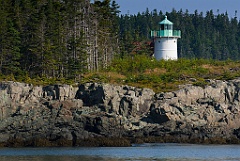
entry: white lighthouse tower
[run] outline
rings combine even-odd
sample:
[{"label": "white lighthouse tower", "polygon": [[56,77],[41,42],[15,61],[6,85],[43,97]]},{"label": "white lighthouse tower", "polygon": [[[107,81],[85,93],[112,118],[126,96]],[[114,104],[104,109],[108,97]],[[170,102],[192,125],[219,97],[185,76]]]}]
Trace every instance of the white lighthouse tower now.
[{"label": "white lighthouse tower", "polygon": [[181,38],[181,31],[179,30],[173,30],[173,23],[168,20],[166,15],[165,18],[165,19],[159,23],[160,27],[161,28],[157,31],[151,31],[151,37],[153,38],[154,42],[154,57],[158,60],[162,59],[167,60],[171,59],[172,60],[176,60],[178,59],[177,52],[177,39],[180,38]]}]

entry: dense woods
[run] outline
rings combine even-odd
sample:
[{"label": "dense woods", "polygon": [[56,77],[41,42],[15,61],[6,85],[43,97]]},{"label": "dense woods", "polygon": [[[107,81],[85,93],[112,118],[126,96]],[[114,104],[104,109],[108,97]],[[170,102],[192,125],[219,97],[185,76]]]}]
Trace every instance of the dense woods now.
[{"label": "dense woods", "polygon": [[178,42],[178,53],[180,58],[195,59],[199,59],[228,60],[226,59],[240,60],[240,23],[237,17],[229,17],[228,13],[219,13],[215,16],[212,10],[203,13],[196,10],[193,14],[186,11],[177,11],[173,9],[171,12],[165,13],[156,9],[152,11],[146,10],[147,11],[133,15],[121,15],[118,4],[112,0],[97,0],[93,1],[87,0],[74,0],[70,1],[64,0],[0,0],[0,70],[1,76],[13,76],[16,78],[40,78],[69,79],[77,81],[82,79],[82,73],[94,72],[105,70],[119,71],[114,63],[118,61],[126,61],[125,64],[130,60],[132,61],[137,60],[136,55],[145,55],[147,60],[153,53],[151,44],[150,31],[159,29],[158,23],[167,15],[169,20],[174,23],[174,28],[182,31],[182,37]]},{"label": "dense woods", "polygon": [[64,0],[4,0],[0,0],[0,70],[1,74],[19,76],[27,75],[31,77],[64,78],[78,79],[84,71],[96,71],[105,67],[112,61],[114,53],[118,52],[118,28],[117,21],[111,21],[117,19],[118,7],[116,3],[109,0],[99,1],[92,3],[88,0],[74,0],[70,1]]},{"label": "dense woods", "polygon": [[177,11],[174,8],[171,12],[167,13],[158,12],[156,9],[151,12],[147,9],[145,12],[139,13],[136,15],[120,15],[120,35],[124,45],[123,47],[127,53],[146,53],[146,50],[151,55],[150,51],[147,47],[143,45],[142,49],[137,52],[135,52],[138,47],[135,42],[140,42],[143,44],[148,40],[150,41],[150,31],[159,29],[158,22],[164,19],[165,13],[168,17],[168,19],[174,23],[174,29],[181,30],[182,34],[182,38],[178,40],[178,53],[179,57],[184,58],[202,58],[206,59],[227,60],[227,59],[238,60],[240,59],[240,25],[239,18],[236,17],[238,11],[235,11],[235,17],[229,17],[228,13],[219,13],[215,16],[212,10],[208,11],[205,13],[196,11],[193,13],[189,13],[188,10],[184,11],[183,10]]}]

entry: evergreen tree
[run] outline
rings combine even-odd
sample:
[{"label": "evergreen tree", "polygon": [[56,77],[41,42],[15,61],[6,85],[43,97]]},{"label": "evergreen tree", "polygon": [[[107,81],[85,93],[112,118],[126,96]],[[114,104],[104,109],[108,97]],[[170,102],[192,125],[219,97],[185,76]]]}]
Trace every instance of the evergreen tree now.
[{"label": "evergreen tree", "polygon": [[2,73],[4,63],[7,53],[6,49],[8,45],[9,42],[6,41],[7,36],[6,32],[7,34],[8,29],[7,20],[9,16],[9,12],[6,10],[9,8],[8,3],[6,0],[0,0],[0,5],[1,3],[0,8],[0,72]]},{"label": "evergreen tree", "polygon": [[10,1],[2,1],[1,4],[2,4],[0,8],[1,20],[0,31],[1,29],[0,49],[0,53],[1,59],[0,57],[1,62],[0,64],[1,72],[6,75],[13,74],[17,75],[21,72],[19,60],[21,56],[20,49],[21,48],[20,33],[18,30],[16,15],[15,10],[15,4]]},{"label": "evergreen tree", "polygon": [[[206,12],[205,17],[201,11],[200,13],[196,10],[192,15],[187,9],[184,13],[181,9],[177,12],[174,8],[171,13],[166,13],[170,21],[174,22],[174,29],[181,30],[182,38],[178,40],[178,47],[179,57],[190,58],[200,58],[211,59],[224,60],[228,59],[239,60],[240,56],[239,43],[240,45],[239,36],[239,22],[236,17],[229,19],[228,13],[219,13],[216,15],[214,15],[212,10]],[[151,41],[149,36],[149,29],[158,31],[159,27],[158,23],[164,18],[161,10],[158,14],[156,9],[149,13],[148,9],[146,12],[140,13],[136,15],[120,15],[120,36],[122,47],[122,53],[130,53],[134,47],[132,44],[139,41]],[[149,50],[144,52],[150,52]]]}]

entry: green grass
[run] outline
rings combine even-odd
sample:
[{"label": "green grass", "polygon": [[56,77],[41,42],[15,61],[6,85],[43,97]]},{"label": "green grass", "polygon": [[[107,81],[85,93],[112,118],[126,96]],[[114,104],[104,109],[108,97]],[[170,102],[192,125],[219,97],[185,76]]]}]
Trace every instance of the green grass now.
[{"label": "green grass", "polygon": [[[228,80],[240,77],[240,61],[230,61],[232,60],[223,61],[200,59],[179,59],[175,61],[171,60],[167,61],[163,60],[157,61],[155,59],[142,55],[136,55],[131,57],[118,58],[114,60],[110,66],[106,69],[98,72],[90,72],[86,73],[81,76],[81,80],[76,83],[97,82],[101,82],[122,85],[122,84],[134,86],[144,88],[144,87],[153,89],[156,92],[163,92],[177,90],[179,85],[192,83],[194,85],[203,87],[208,84],[206,79],[211,79]],[[15,78],[13,75],[5,76],[1,75],[0,78],[1,81],[8,80],[29,83],[36,85],[61,84],[76,84],[75,80],[62,78],[61,79],[53,78],[49,78],[41,77],[31,78],[27,75],[22,77]]]},{"label": "green grass", "polygon": [[210,60],[200,59],[180,59],[176,61],[171,60],[167,61],[163,60],[157,61],[156,60],[142,55],[138,55],[130,58],[128,57],[122,59],[118,59],[114,60],[109,68],[103,71],[95,73],[88,73],[84,79],[89,81],[93,81],[97,79],[101,82],[117,84],[124,84],[139,87],[145,87],[153,89],[156,92],[163,92],[177,90],[179,85],[192,83],[194,85],[204,87],[208,84],[207,79],[211,79],[228,80],[240,77],[240,61],[233,61],[229,60],[225,61]]}]

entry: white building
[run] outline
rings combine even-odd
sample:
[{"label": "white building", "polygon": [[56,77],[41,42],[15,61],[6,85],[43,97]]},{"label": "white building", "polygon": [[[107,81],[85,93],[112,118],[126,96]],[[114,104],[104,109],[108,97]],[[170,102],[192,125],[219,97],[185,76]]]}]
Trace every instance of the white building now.
[{"label": "white building", "polygon": [[168,20],[166,15],[165,18],[165,19],[159,23],[160,27],[161,28],[157,31],[151,31],[151,37],[153,38],[154,44],[154,57],[158,60],[163,59],[167,60],[171,59],[172,60],[176,60],[178,59],[177,50],[177,39],[180,38],[181,38],[181,31],[179,30],[173,30],[173,23]]}]

